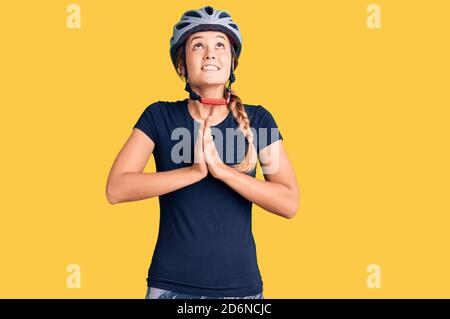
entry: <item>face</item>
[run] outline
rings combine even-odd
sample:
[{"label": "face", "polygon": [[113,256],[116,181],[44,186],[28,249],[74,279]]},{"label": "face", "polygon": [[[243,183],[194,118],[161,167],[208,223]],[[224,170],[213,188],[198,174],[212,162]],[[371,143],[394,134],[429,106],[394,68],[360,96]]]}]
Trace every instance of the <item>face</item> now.
[{"label": "face", "polygon": [[[231,61],[232,56],[231,51],[230,42],[226,34],[218,31],[203,31],[191,34],[186,41],[186,61],[188,72],[189,82],[194,85],[198,86],[207,85],[224,85],[228,80],[230,75]],[[217,66],[206,67],[207,63]]]}]

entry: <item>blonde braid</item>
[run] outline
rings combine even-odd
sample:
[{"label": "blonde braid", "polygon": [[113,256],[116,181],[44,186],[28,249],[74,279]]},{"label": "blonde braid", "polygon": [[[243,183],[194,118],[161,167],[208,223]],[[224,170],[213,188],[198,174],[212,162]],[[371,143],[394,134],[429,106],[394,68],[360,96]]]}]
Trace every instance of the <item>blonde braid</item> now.
[{"label": "blonde braid", "polygon": [[239,126],[244,136],[247,140],[249,145],[248,150],[241,163],[231,166],[238,171],[246,173],[252,171],[256,167],[257,161],[257,152],[253,143],[254,136],[253,135],[253,131],[251,130],[250,121],[240,98],[237,96],[235,91],[231,90],[231,94],[230,101],[228,105],[229,110],[231,111]]}]

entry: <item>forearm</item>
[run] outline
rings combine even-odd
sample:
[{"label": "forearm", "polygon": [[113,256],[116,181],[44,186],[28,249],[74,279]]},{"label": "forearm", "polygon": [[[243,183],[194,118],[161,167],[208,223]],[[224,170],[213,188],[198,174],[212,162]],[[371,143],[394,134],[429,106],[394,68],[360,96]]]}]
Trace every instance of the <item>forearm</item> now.
[{"label": "forearm", "polygon": [[194,183],[202,179],[189,166],[168,171],[147,173],[139,172],[130,172],[121,174],[115,177],[108,183],[107,192],[108,201],[112,204],[141,200],[166,194]]},{"label": "forearm", "polygon": [[295,214],[298,208],[298,201],[299,195],[297,189],[291,189],[282,184],[258,179],[243,173],[239,172],[232,168],[227,166],[225,174],[220,179],[229,186],[248,200],[268,211],[283,217],[292,218]]}]

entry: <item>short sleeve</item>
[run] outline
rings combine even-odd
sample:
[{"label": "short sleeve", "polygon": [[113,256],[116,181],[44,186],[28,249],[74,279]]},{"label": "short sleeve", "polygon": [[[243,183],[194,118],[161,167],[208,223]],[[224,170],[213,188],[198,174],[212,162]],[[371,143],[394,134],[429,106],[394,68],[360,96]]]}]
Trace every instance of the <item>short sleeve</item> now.
[{"label": "short sleeve", "polygon": [[260,105],[258,105],[257,117],[256,122],[257,120],[257,149],[258,153],[267,146],[283,138],[280,131],[278,126],[273,116],[267,109]]},{"label": "short sleeve", "polygon": [[144,132],[155,144],[157,143],[156,118],[156,113],[159,103],[160,102],[156,102],[152,104],[146,107],[146,108],[142,113],[133,127],[133,128],[137,128]]}]

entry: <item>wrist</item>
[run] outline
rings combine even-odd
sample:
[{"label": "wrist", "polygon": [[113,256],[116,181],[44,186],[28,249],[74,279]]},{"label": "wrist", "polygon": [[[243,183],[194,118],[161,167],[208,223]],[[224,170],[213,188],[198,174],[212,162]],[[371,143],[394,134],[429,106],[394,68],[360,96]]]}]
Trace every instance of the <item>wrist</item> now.
[{"label": "wrist", "polygon": [[191,166],[190,168],[190,172],[194,182],[198,182],[208,175],[203,173],[194,166]]},{"label": "wrist", "polygon": [[224,163],[221,163],[221,167],[219,175],[217,178],[223,181],[227,180],[232,174],[234,170],[233,168],[229,166]]}]

